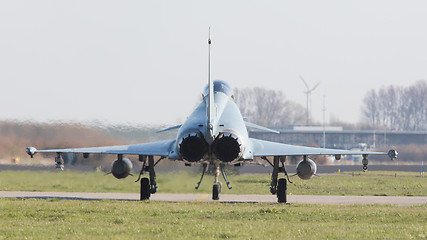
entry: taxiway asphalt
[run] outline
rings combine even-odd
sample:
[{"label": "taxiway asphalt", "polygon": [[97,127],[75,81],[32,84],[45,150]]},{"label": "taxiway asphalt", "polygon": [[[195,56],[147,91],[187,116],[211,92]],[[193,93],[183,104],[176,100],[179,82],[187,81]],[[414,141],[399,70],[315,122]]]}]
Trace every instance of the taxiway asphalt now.
[{"label": "taxiway asphalt", "polygon": [[[388,204],[400,206],[406,206],[427,204],[427,197],[390,196],[338,196],[316,195],[288,195],[288,203],[327,204],[337,204],[341,205],[358,204]],[[16,191],[0,191],[0,198],[28,198],[51,199],[91,200],[110,200],[135,201],[139,201],[139,194],[133,193],[92,193],[70,192],[38,192]],[[152,195],[150,199],[152,201],[187,202],[213,202],[210,194],[182,194],[158,193]],[[217,202],[236,203],[277,203],[277,199],[275,195],[246,195],[222,194]]]}]

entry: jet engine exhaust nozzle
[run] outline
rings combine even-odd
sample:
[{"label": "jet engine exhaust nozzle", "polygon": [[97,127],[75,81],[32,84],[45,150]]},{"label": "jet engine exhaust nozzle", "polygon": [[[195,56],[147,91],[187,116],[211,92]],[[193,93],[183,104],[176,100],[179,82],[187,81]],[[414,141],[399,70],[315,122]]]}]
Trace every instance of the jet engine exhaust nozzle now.
[{"label": "jet engine exhaust nozzle", "polygon": [[179,150],[182,157],[186,160],[190,162],[196,162],[203,158],[203,156],[207,153],[208,149],[208,147],[206,141],[201,137],[197,134],[192,135],[190,134],[186,137],[184,137],[179,145]]},{"label": "jet engine exhaust nozzle", "polygon": [[314,161],[310,159],[306,158],[308,159],[302,160],[297,164],[296,171],[297,175],[302,179],[306,180],[311,178],[312,176],[316,174],[317,168],[317,167]]},{"label": "jet engine exhaust nozzle", "polygon": [[240,157],[242,152],[242,146],[241,142],[238,137],[233,134],[229,133],[231,134],[224,134],[215,141],[213,150],[218,159],[224,162],[230,162]]},{"label": "jet engine exhaust nozzle", "polygon": [[132,170],[133,165],[131,161],[129,159],[125,158],[121,159],[123,160],[116,160],[112,163],[111,172],[114,177],[118,179],[127,178],[125,177],[129,176]]}]

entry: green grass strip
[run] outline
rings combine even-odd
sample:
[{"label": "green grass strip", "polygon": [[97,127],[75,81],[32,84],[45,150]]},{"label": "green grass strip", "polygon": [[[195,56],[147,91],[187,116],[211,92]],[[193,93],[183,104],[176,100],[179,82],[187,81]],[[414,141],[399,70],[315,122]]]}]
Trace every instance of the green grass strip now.
[{"label": "green grass strip", "polygon": [[[420,177],[418,173],[397,172],[396,176],[394,172],[358,172],[329,175],[325,175],[308,180],[302,180],[297,177],[293,177],[294,184],[288,184],[288,194],[301,195],[331,195],[386,196],[427,196],[427,177]],[[139,193],[139,183],[135,183],[136,176],[118,180],[110,175],[106,176],[101,172],[91,172],[87,173],[74,171],[55,172],[45,171],[0,171],[0,190],[7,191],[45,191],[90,192],[114,192]],[[177,173],[157,173],[157,181],[160,193],[211,193],[214,176],[206,175],[199,190],[195,190],[196,183],[199,181],[200,175],[189,172],[181,172]],[[241,175],[230,175],[229,180],[233,188],[229,191],[224,184],[222,194],[269,194],[270,174],[243,174]]]},{"label": "green grass strip", "polygon": [[221,203],[187,203],[183,202],[173,203],[157,202],[107,201],[44,200],[36,199],[0,199],[0,239],[162,239],[423,239],[427,238],[427,205],[404,207],[399,207],[387,205],[349,205],[345,206],[293,204],[289,205],[237,203],[233,204]]}]

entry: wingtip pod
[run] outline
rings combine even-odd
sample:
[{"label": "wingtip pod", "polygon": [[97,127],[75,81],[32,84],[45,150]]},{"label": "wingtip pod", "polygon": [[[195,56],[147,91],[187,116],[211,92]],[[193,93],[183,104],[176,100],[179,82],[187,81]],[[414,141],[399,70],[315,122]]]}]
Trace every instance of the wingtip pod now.
[{"label": "wingtip pod", "polygon": [[33,147],[27,147],[26,149],[26,153],[31,156],[32,159],[37,151],[37,149]]},{"label": "wingtip pod", "polygon": [[391,159],[392,160],[396,159],[398,155],[398,152],[396,150],[392,149],[388,151],[388,155]]}]

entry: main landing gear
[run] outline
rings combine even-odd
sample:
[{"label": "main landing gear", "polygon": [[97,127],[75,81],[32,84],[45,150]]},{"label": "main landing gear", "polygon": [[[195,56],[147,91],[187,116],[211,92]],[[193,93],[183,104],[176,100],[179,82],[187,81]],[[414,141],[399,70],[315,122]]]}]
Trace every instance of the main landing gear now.
[{"label": "main landing gear", "polygon": [[[363,158],[362,157],[362,162],[363,168],[362,166],[363,172],[366,172],[368,169],[368,154],[363,154],[362,156]],[[339,161],[340,159],[341,161],[341,154],[337,154],[336,156],[335,154],[335,160]],[[393,161],[393,158],[392,159]]]},{"label": "main landing gear", "polygon": [[64,161],[62,157],[62,153],[60,153],[58,152],[56,157],[55,158],[56,165],[55,168],[60,170],[63,171],[64,169]]},{"label": "main landing gear", "polygon": [[[284,156],[275,156],[272,163],[265,157],[261,158],[267,161],[273,168],[273,170],[271,180],[270,191],[272,194],[276,194],[279,203],[286,203],[287,201],[287,182],[288,180],[291,184],[293,182],[290,180],[285,168],[284,161],[285,163],[286,157]],[[280,171],[281,172],[284,173],[287,178],[282,178],[278,179],[278,175]],[[278,166],[281,162],[282,166]]]},{"label": "main landing gear", "polygon": [[[215,164],[214,167],[215,165],[214,183],[212,189],[212,199],[215,200],[219,200],[219,193],[221,193],[222,187],[221,181],[220,183],[219,181],[219,176],[221,173],[229,190],[230,189],[231,189],[230,183],[227,178],[225,172],[225,164]],[[203,168],[202,175],[199,182],[198,182],[196,187],[194,188],[197,189],[198,189],[200,185],[208,166],[208,164],[207,163],[203,163]]]},{"label": "main landing gear", "polygon": [[[144,156],[140,155],[139,157],[139,161],[143,162],[143,165],[140,173],[138,178],[135,182],[141,181],[140,182],[140,200],[149,200],[150,196],[155,193],[157,192],[156,174],[155,173],[154,168],[160,160],[164,159],[166,157],[162,157],[156,162],[154,162],[154,157],[152,156],[148,156],[148,166],[147,163],[147,156]],[[143,177],[145,178],[140,178],[142,177],[140,176],[144,174],[144,171],[149,173],[149,178]]]}]

